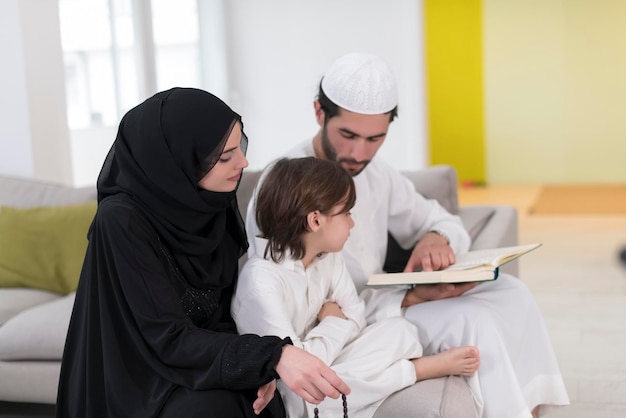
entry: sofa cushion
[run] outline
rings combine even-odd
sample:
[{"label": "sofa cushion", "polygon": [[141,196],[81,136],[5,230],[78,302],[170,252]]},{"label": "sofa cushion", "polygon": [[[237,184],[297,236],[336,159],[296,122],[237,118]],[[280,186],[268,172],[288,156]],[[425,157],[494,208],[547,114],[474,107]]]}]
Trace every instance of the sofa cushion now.
[{"label": "sofa cushion", "polygon": [[61,360],[75,296],[75,292],[63,297],[28,309],[14,316],[0,327],[0,360]]},{"label": "sofa cushion", "polygon": [[[45,407],[53,407],[56,402],[61,363],[59,360],[47,361],[0,361],[0,399],[7,402],[0,402],[0,417],[6,418],[11,417],[55,417],[54,412],[50,413],[44,412]],[[37,403],[37,411],[34,410],[33,403]]]},{"label": "sofa cushion", "polygon": [[480,414],[477,413],[473,395],[465,379],[460,376],[449,376],[424,380],[397,392],[389,396],[378,408],[373,418],[404,417],[411,417],[418,416],[422,418],[478,418]]},{"label": "sofa cushion", "polygon": [[96,202],[79,205],[54,206],[20,209],[4,206],[0,208],[0,287],[31,287],[66,294],[76,289],[77,284],[87,244],[87,232],[96,210]]},{"label": "sofa cushion", "polygon": [[9,319],[24,310],[37,305],[59,298],[59,294],[38,289],[24,288],[0,288],[0,326]]}]

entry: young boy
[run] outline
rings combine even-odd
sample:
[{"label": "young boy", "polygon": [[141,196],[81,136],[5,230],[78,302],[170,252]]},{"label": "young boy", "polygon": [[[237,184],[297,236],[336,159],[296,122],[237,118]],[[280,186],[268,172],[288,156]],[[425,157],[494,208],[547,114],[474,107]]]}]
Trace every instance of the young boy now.
[{"label": "young boy", "polygon": [[[354,224],[349,212],[356,200],[353,178],[335,162],[309,157],[278,160],[268,173],[259,192],[256,207],[256,218],[262,237],[256,237],[256,249],[266,249],[251,257],[241,271],[231,310],[240,333],[290,337],[294,345],[322,358],[352,389],[347,403],[351,416],[371,417],[384,399],[392,393],[423,379],[455,374],[469,376],[477,370],[479,363],[478,350],[474,347],[453,348],[436,355],[423,357],[415,326],[400,317],[389,317],[367,326],[363,301],[358,296],[340,253]],[[278,386],[289,417],[313,417],[313,406],[305,402],[279,382]],[[329,399],[319,404],[320,416],[341,416],[343,406],[340,401]]]}]

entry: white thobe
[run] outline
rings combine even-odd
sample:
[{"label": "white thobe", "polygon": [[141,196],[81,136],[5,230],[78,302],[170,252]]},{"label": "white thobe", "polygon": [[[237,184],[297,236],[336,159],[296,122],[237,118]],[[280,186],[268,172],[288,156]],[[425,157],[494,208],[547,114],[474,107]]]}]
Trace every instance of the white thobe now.
[{"label": "white thobe", "polygon": [[[494,282],[482,283],[460,297],[418,304],[405,309],[400,308],[407,288],[402,286],[375,289],[366,287],[367,278],[372,274],[381,272],[386,254],[388,230],[403,248],[410,248],[428,231],[435,230],[444,232],[456,254],[469,250],[470,239],[459,218],[449,213],[435,201],[426,199],[416,192],[411,182],[400,173],[379,158],[375,158],[360,174],[354,177],[357,199],[352,212],[355,225],[342,252],[348,269],[361,296],[366,302],[367,323],[395,315],[402,315],[416,325],[425,354],[433,354],[455,346],[474,345],[480,350],[481,364],[476,374],[466,379],[473,392],[477,410],[486,418],[518,418],[531,417],[530,411],[537,405],[567,405],[569,400],[552,345],[539,309],[524,283],[510,275],[503,274]],[[308,140],[297,146],[285,156],[292,158],[314,156],[312,141]],[[258,233],[254,217],[256,200],[251,198],[247,214],[246,226],[250,239]],[[251,245],[249,255],[257,250]]]},{"label": "white thobe", "polygon": [[[348,398],[350,417],[371,417],[382,401],[390,394],[416,382],[415,368],[408,359],[421,357],[422,353],[415,327],[402,317],[386,318],[371,326],[365,326],[364,303],[359,297],[340,253],[329,253],[317,258],[305,269],[302,262],[286,257],[279,264],[254,255],[248,260],[241,271],[231,308],[231,312],[240,333],[252,333],[260,335],[274,335],[291,338],[294,345],[320,358],[334,370],[352,390]],[[307,404],[279,381],[278,388],[284,400],[288,417],[312,417],[314,405]],[[320,416],[342,416],[343,406],[341,401],[328,398],[319,405]],[[329,316],[318,322],[317,315],[326,300],[338,303],[347,319]],[[267,241],[257,238],[255,244],[263,247]]]}]

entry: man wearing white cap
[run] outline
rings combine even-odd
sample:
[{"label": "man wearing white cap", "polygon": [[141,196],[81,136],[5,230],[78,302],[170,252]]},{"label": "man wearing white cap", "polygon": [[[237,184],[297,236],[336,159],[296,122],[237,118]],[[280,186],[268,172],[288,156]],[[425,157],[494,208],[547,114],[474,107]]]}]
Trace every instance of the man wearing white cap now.
[{"label": "man wearing white cap", "polygon": [[[470,345],[478,347],[482,363],[477,373],[466,379],[474,397],[478,416],[490,418],[537,417],[540,405],[566,405],[569,401],[554,352],[541,314],[529,291],[521,281],[503,273],[496,282],[456,285],[450,284],[376,289],[366,288],[365,283],[371,274],[383,272],[389,232],[404,248],[414,247],[405,270],[438,270],[452,264],[457,253],[466,252],[470,246],[470,239],[459,218],[449,213],[434,200],[428,200],[416,192],[411,182],[398,171],[375,156],[385,139],[390,124],[397,115],[397,89],[394,76],[387,64],[376,55],[353,53],[342,56],[332,64],[321,81],[318,97],[314,104],[316,119],[321,128],[316,135],[287,153],[288,157],[314,156],[339,162],[345,170],[354,176],[358,200],[351,213],[356,224],[342,252],[349,271],[361,295],[367,301],[368,321],[392,315],[403,315],[416,325],[425,354],[433,354],[451,347]],[[250,243],[258,232],[254,217],[254,198],[248,208],[246,225]],[[249,254],[255,253],[255,247],[251,244]]]}]

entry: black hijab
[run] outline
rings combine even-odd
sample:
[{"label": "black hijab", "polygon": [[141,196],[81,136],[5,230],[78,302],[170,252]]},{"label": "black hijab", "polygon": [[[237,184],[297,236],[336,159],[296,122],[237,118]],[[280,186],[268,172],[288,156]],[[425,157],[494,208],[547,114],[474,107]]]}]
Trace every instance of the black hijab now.
[{"label": "black hijab", "polygon": [[[197,183],[216,163],[236,122],[241,122],[241,117],[215,96],[205,91],[191,88],[174,88],[156,94],[128,112],[121,121],[116,139],[105,161],[97,183],[99,201],[119,193],[129,194],[154,225],[159,237],[168,247],[186,279],[195,287],[218,290],[230,285],[236,274],[237,260],[246,250],[248,245],[242,219],[238,210],[235,192],[212,192],[201,189]],[[246,140],[242,130],[242,142]],[[241,144],[245,153],[245,144]]]}]

